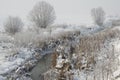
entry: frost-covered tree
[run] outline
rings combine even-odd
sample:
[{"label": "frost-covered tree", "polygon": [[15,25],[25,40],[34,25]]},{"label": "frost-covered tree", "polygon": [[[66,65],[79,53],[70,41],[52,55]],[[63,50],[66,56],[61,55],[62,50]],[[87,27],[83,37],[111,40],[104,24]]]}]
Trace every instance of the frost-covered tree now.
[{"label": "frost-covered tree", "polygon": [[33,22],[34,25],[41,28],[45,28],[53,23],[55,19],[55,12],[53,6],[52,6],[48,3],[44,1],[40,1],[42,2],[38,2],[33,8],[30,13],[30,21]]},{"label": "frost-covered tree", "polygon": [[5,23],[4,24],[4,28],[7,33],[14,34],[17,32],[21,31],[23,26],[24,25],[22,21],[19,17],[15,17],[9,16]]},{"label": "frost-covered tree", "polygon": [[95,24],[100,25],[98,26],[103,26],[103,25],[105,18],[105,14],[104,10],[100,7],[96,8],[94,8],[91,10],[91,14]]}]

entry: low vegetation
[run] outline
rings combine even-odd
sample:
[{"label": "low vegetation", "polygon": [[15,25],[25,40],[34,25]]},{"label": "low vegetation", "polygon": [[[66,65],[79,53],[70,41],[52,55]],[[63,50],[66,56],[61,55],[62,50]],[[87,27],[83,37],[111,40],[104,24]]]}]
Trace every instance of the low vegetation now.
[{"label": "low vegetation", "polygon": [[117,38],[119,36],[120,32],[119,30],[115,29],[116,30],[109,29],[108,30],[102,31],[98,33],[91,35],[85,36],[81,38],[80,37],[80,42],[79,47],[81,52],[91,52],[100,51],[101,48],[104,47],[104,43],[108,40],[110,40],[114,38]]},{"label": "low vegetation", "polygon": [[5,23],[4,22],[4,27],[6,32],[13,35],[14,34],[21,31],[23,26],[23,22],[22,21],[19,17],[15,17],[9,16]]}]

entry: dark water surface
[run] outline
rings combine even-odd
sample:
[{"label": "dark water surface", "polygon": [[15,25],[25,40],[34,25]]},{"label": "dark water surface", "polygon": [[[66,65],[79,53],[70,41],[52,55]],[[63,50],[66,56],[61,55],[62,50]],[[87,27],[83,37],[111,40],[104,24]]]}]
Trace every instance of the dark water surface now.
[{"label": "dark water surface", "polygon": [[42,74],[49,70],[51,66],[51,58],[52,58],[51,54],[47,54],[45,55],[41,58],[36,66],[32,69],[31,74],[31,78],[34,80],[43,80],[43,78]]}]

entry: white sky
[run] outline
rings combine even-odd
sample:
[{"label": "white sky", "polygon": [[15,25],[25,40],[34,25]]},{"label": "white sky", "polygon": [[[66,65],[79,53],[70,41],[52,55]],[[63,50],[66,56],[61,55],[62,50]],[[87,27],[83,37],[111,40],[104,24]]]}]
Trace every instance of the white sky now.
[{"label": "white sky", "polygon": [[[91,9],[94,8],[101,6],[105,11],[107,15],[119,15],[120,13],[120,0],[42,0],[45,1],[49,2],[53,7],[54,5],[54,7],[56,14],[57,18],[55,22],[56,23],[60,23],[77,24],[87,24],[92,22],[91,16],[90,13]],[[27,17],[29,13],[29,12],[38,1],[42,1],[40,0],[0,0],[0,23],[4,23],[3,22],[6,18],[7,17],[10,15],[14,16],[18,16],[22,18],[24,20],[22,21],[27,21]]]}]

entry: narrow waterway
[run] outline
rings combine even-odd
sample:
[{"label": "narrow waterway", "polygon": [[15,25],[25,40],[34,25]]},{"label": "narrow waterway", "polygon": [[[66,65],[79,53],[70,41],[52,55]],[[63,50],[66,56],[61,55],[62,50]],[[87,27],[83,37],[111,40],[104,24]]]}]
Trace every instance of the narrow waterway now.
[{"label": "narrow waterway", "polygon": [[43,80],[43,78],[42,74],[49,70],[51,65],[51,61],[52,57],[51,59],[51,54],[47,54],[41,58],[36,66],[32,69],[31,74],[31,76],[32,80]]}]

